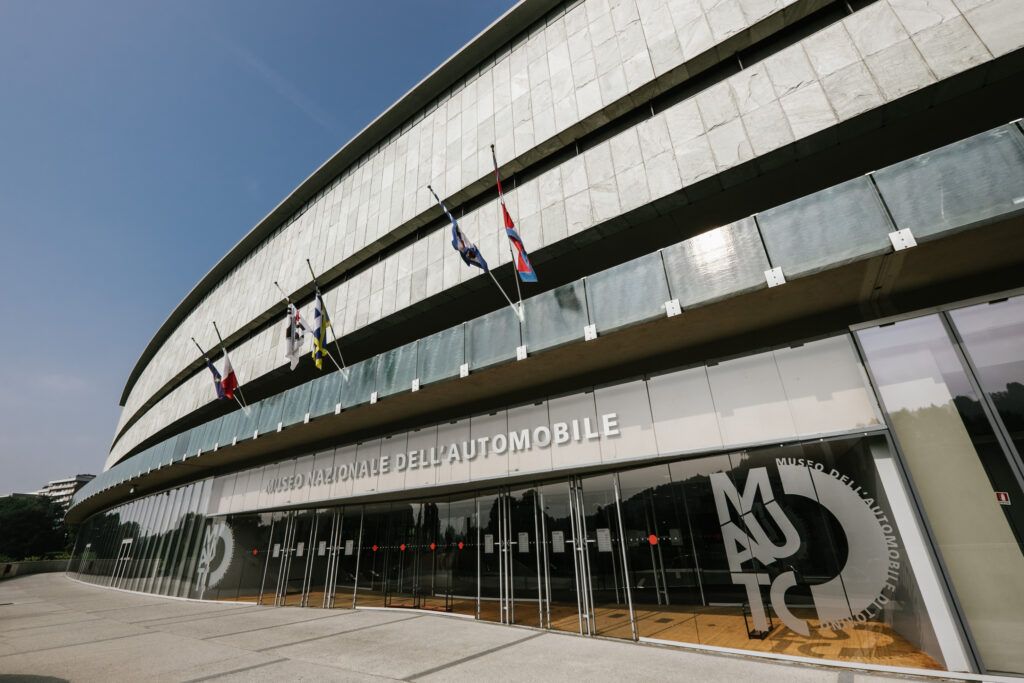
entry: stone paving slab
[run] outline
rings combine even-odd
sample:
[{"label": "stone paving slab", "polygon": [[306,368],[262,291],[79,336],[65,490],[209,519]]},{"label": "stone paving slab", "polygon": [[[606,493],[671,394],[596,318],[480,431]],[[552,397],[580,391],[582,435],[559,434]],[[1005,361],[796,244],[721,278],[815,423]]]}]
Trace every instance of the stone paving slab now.
[{"label": "stone paving slab", "polygon": [[[59,574],[36,574],[0,582],[0,683],[11,681],[191,681],[378,681],[387,680],[458,681],[634,681],[638,680],[863,683],[881,683],[904,678],[819,666],[787,663],[559,633],[404,610],[331,610],[178,600],[113,590],[78,582]],[[908,677],[920,681],[941,680],[933,677]]]}]

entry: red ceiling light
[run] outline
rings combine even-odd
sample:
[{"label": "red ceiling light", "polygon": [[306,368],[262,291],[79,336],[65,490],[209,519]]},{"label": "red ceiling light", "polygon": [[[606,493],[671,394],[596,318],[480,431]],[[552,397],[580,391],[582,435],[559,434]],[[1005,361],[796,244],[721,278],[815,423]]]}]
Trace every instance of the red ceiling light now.
[{"label": "red ceiling light", "polygon": [[654,546],[658,544],[658,538],[655,534],[651,534],[650,536],[649,534],[648,540],[651,546]]},{"label": "red ceiling light", "polygon": [[258,549],[253,549],[252,554],[253,556],[257,556],[258,554]]},{"label": "red ceiling light", "polygon": [[458,544],[458,549],[463,549],[464,545],[465,544],[461,541],[459,541]]},{"label": "red ceiling light", "polygon": [[400,545],[400,550],[403,551],[406,549],[406,545],[403,543],[401,544]]},{"label": "red ceiling light", "polygon": [[431,551],[436,550],[436,544],[433,542],[431,542],[430,547]]},{"label": "red ceiling light", "polygon": [[375,544],[373,545],[372,546],[372,551],[375,552],[378,550],[378,546]]}]

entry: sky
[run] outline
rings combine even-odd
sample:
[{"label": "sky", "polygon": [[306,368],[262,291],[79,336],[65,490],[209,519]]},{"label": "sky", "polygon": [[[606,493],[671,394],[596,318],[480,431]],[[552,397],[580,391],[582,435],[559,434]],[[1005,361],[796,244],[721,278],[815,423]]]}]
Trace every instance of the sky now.
[{"label": "sky", "polygon": [[120,412],[118,400],[132,366],[166,317],[210,268],[264,216],[367,124],[512,6],[514,0],[395,0],[367,3],[354,0],[170,0],[160,1],[0,0],[0,322],[0,493],[40,489],[49,480],[102,470]]}]

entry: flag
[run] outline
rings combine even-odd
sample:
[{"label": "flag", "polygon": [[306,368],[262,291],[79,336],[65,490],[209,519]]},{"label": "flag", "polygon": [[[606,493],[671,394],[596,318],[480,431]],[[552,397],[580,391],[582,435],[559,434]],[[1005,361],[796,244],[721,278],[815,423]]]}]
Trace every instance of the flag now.
[{"label": "flag", "polygon": [[311,329],[302,318],[297,308],[289,302],[287,310],[287,314],[285,330],[285,356],[290,362],[290,369],[294,370],[299,362],[302,351],[305,333]]},{"label": "flag", "polygon": [[326,346],[326,336],[327,328],[331,325],[319,287],[314,279],[314,283],[316,290],[316,302],[314,312],[314,323],[313,340],[314,348],[312,356],[316,365],[317,369],[322,369],[322,363],[323,359],[328,353]]},{"label": "flag", "polygon": [[220,374],[212,362],[204,354],[204,359],[207,366],[213,375],[216,390],[218,399],[223,399],[227,397],[224,390]]},{"label": "flag", "polygon": [[485,272],[489,272],[489,268],[485,260],[479,250],[465,235],[459,227],[455,219],[434,191],[429,188],[441,207],[445,212],[452,223],[452,239],[451,244],[460,254],[463,260],[466,264],[480,268]]},{"label": "flag", "polygon": [[224,369],[223,376],[220,382],[221,393],[223,398],[233,399],[235,390],[238,386],[238,381],[225,347],[224,352]]},{"label": "flag", "polygon": [[497,164],[495,158],[495,173],[506,233],[516,252],[515,267],[521,281],[526,282],[537,282],[537,276],[530,262],[523,243],[516,230],[512,219],[505,205]]}]

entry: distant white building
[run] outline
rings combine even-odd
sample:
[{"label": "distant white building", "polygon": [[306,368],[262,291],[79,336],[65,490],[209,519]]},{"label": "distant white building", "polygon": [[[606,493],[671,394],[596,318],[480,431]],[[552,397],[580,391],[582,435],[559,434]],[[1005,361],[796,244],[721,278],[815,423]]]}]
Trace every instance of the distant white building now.
[{"label": "distant white building", "polygon": [[41,489],[35,492],[35,495],[45,496],[51,499],[60,505],[66,510],[74,493],[80,489],[87,483],[96,477],[91,474],[77,474],[72,477],[55,480],[51,481]]}]

